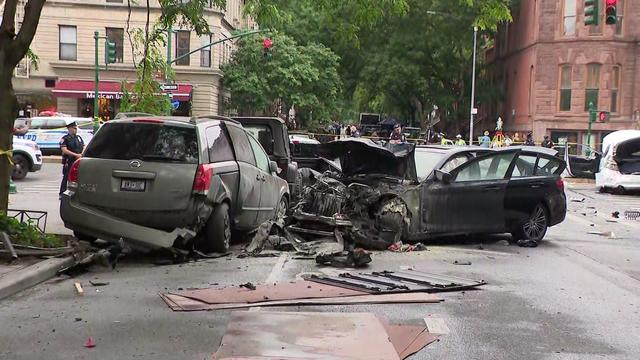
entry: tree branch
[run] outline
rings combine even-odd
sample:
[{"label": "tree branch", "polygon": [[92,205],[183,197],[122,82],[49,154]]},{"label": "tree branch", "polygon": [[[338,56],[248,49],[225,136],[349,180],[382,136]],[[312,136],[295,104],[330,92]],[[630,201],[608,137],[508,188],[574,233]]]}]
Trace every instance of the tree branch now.
[{"label": "tree branch", "polygon": [[0,32],[1,36],[5,36],[5,33],[8,34],[11,41],[15,36],[15,17],[17,6],[18,0],[6,0],[2,21],[0,28]]},{"label": "tree branch", "polygon": [[132,59],[134,67],[135,68],[137,69],[137,63],[136,58],[135,49],[130,29],[130,22],[132,10],[131,4],[131,0],[127,0],[127,5],[128,11],[126,23],[126,31],[130,45],[132,53]]},{"label": "tree branch", "polygon": [[145,31],[144,50],[142,62],[143,70],[142,68],[142,73],[140,81],[143,86],[140,87],[140,94],[138,94],[139,98],[142,98],[143,89],[147,75],[147,68],[149,60],[148,59],[148,53],[150,44],[149,43],[149,35],[150,13],[150,4],[149,0],[146,0],[146,12],[147,10],[146,16]]},{"label": "tree branch", "polygon": [[[43,7],[46,0],[29,0],[26,5],[24,18],[19,32],[14,41],[14,47],[11,55],[11,59],[14,66],[25,56],[36,33]],[[9,1],[17,1],[15,0],[6,0]],[[4,18],[3,20],[3,26],[4,24]]]}]

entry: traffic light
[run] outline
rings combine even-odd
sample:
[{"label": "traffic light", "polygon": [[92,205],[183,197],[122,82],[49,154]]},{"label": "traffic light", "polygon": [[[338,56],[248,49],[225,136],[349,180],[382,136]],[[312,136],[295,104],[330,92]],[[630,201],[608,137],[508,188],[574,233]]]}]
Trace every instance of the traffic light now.
[{"label": "traffic light", "polygon": [[587,25],[595,25],[595,26],[599,25],[599,0],[584,0],[584,24]]},{"label": "traffic light", "polygon": [[617,0],[606,0],[606,8],[605,12],[606,16],[606,24],[611,25],[613,25],[617,23]]},{"label": "traffic light", "polygon": [[105,45],[105,63],[108,64],[115,63],[116,61],[116,45],[115,43],[108,40],[106,40]]},{"label": "traffic light", "polygon": [[609,121],[610,113],[611,112],[605,111],[600,111],[598,115],[598,120],[601,122],[605,122]]},{"label": "traffic light", "polygon": [[263,41],[263,56],[266,57],[270,57],[272,56],[271,49],[273,45],[273,43],[272,39],[268,38],[265,38]]}]

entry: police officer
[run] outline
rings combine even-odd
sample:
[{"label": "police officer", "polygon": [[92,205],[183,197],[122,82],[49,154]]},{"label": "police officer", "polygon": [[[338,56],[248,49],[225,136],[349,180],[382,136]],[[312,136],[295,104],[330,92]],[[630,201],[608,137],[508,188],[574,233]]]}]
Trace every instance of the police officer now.
[{"label": "police officer", "polygon": [[60,141],[60,146],[62,153],[63,175],[62,181],[60,187],[60,191],[59,196],[61,197],[63,192],[67,190],[67,180],[70,168],[74,161],[82,157],[82,153],[84,149],[84,141],[78,134],[77,136],[78,127],[76,122],[72,122],[67,125],[68,132]]}]

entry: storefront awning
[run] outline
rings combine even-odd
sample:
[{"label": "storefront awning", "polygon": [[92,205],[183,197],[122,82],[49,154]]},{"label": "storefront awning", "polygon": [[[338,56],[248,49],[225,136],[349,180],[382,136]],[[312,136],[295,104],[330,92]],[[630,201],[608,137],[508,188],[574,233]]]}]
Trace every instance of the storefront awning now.
[{"label": "storefront awning", "polygon": [[[54,96],[61,97],[66,97],[84,99],[94,99],[95,86],[93,81],[83,80],[59,80],[52,92]],[[121,83],[113,81],[100,81],[99,86],[99,97],[107,99],[121,99],[123,94],[121,90]],[[173,86],[168,87],[163,90],[163,94],[172,94],[172,99],[182,101],[189,101],[191,98],[192,85],[182,84],[176,84]],[[127,83],[127,87],[131,88],[134,85],[131,83]]]}]

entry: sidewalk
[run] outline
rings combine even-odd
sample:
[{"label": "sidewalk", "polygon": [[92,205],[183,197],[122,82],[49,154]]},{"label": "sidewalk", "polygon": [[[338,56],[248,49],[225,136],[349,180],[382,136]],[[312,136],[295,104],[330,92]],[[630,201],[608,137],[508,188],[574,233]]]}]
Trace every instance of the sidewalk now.
[{"label": "sidewalk", "polygon": [[60,164],[62,161],[62,156],[58,155],[47,155],[43,156],[43,163],[55,163]]},{"label": "sidewalk", "polygon": [[4,258],[0,264],[0,300],[6,298],[54,277],[60,270],[72,265],[75,261],[73,256],[64,256],[66,257],[52,258],[44,260],[32,257],[28,257],[20,258],[16,264],[7,265]]}]

